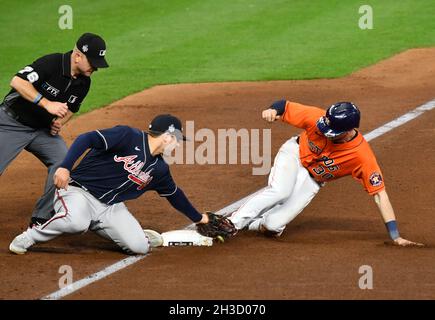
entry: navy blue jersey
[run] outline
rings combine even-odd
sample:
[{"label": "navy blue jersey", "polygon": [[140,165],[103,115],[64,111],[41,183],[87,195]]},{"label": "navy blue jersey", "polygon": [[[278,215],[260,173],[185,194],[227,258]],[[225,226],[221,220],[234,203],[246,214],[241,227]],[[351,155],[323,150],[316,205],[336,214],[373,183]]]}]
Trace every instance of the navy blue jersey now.
[{"label": "navy blue jersey", "polygon": [[160,155],[154,156],[150,153],[147,133],[137,129],[126,126],[117,126],[113,128],[96,131],[101,138],[104,146],[102,149],[91,149],[76,168],[71,171],[71,179],[84,188],[96,198],[109,205],[137,198],[148,190],[154,190],[161,196],[169,196],[177,192],[177,187],[171,176],[168,165]]}]

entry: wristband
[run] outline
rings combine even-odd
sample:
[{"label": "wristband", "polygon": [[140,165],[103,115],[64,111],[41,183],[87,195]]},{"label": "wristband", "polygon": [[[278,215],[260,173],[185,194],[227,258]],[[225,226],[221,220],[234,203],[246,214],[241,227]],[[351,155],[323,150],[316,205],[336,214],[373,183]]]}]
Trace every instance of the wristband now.
[{"label": "wristband", "polygon": [[392,240],[395,240],[400,237],[398,230],[396,221],[394,220],[393,220],[386,223],[385,224],[390,236]]},{"label": "wristband", "polygon": [[280,116],[285,113],[285,108],[287,101],[285,100],[281,100],[274,102],[270,107],[270,109],[273,109],[277,111],[277,115]]},{"label": "wristband", "polygon": [[38,93],[33,102],[34,104],[38,104],[42,99],[43,98],[41,94],[39,93]]}]

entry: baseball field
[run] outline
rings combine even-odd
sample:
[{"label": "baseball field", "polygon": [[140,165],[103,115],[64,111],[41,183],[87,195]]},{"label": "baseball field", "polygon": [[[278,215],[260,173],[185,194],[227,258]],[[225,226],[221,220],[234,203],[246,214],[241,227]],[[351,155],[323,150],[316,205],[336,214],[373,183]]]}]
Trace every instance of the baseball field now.
[{"label": "baseball field", "polygon": [[[122,124],[144,129],[156,114],[171,113],[185,121],[194,121],[195,129],[206,128],[216,132],[221,129],[271,130],[271,160],[286,140],[301,131],[283,123],[268,124],[261,119],[261,111],[274,101],[282,98],[325,108],[337,101],[352,101],[360,107],[362,115],[360,131],[365,134],[381,127],[381,134],[370,141],[384,174],[386,186],[403,236],[425,244],[425,248],[403,248],[389,245],[387,232],[372,198],[352,178],[344,178],[327,184],[313,201],[286,229],[278,240],[244,231],[224,243],[208,247],[159,247],[144,257],[127,257],[113,244],[93,234],[63,236],[35,247],[22,257],[9,253],[8,247],[11,240],[26,228],[35,202],[42,192],[47,170],[32,154],[24,152],[9,166],[0,179],[0,299],[155,299],[159,300],[204,299],[280,300],[299,299],[435,299],[435,219],[433,152],[435,89],[435,3],[429,0],[411,1],[263,1],[259,0],[207,1],[71,1],[73,29],[60,29],[62,1],[2,1],[0,57],[0,91],[7,95],[10,80],[17,71],[44,54],[71,50],[77,38],[85,31],[98,33],[106,39],[109,68],[92,74],[92,86],[79,114],[63,127],[61,134],[69,146],[80,133]],[[267,185],[267,175],[252,175],[253,164],[195,164],[175,164],[170,169],[175,180],[199,210],[219,211]],[[186,228],[191,222],[154,193],[149,193],[126,204],[144,228],[166,231]],[[68,291],[59,288],[61,266],[71,266],[74,285]],[[373,273],[373,288],[360,288],[361,269],[368,265]],[[358,12],[362,5],[372,8],[372,26],[366,29],[360,21],[367,11]],[[391,131],[384,125],[406,114]],[[423,105],[418,117],[407,122],[416,108]]]}]

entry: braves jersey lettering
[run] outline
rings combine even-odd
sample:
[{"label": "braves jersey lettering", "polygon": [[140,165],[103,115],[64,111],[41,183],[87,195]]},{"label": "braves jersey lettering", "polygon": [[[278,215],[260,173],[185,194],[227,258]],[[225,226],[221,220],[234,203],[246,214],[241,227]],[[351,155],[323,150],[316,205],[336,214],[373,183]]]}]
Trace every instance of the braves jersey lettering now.
[{"label": "braves jersey lettering", "polygon": [[287,101],[282,119],[283,121],[299,128],[304,129],[300,136],[299,143],[299,154],[302,165],[310,172],[316,181],[321,182],[325,182],[345,176],[350,175],[361,183],[369,194],[374,194],[385,188],[381,171],[378,165],[375,157],[369,145],[362,135],[358,132],[354,139],[345,143],[339,144],[335,144],[324,136],[318,129],[316,125],[318,119],[324,115],[325,111],[319,108],[304,105]]},{"label": "braves jersey lettering", "polygon": [[118,157],[116,154],[114,157],[114,161],[117,162],[124,162],[124,169],[128,172],[133,174],[137,174],[142,168],[144,164],[144,162],[140,161],[135,162],[134,160],[137,158],[137,155],[131,155],[123,157]]},{"label": "braves jersey lettering", "polygon": [[[143,172],[140,170],[144,167],[144,162],[140,161],[135,162],[134,159],[138,158],[136,155],[132,155],[124,157],[119,157],[115,154],[114,159],[115,162],[124,162],[124,169],[130,173],[127,178],[140,186],[136,190],[141,190],[147,186],[153,178],[151,175],[152,169],[147,172]],[[137,147],[134,148],[137,150]]]},{"label": "braves jersey lettering", "polygon": [[176,186],[170,174],[169,167],[161,156],[153,156],[149,150],[147,134],[143,131],[125,126],[118,126],[113,128],[98,131],[99,135],[104,142],[104,150],[91,149],[76,168],[71,173],[72,180],[84,187],[96,198],[107,205],[137,198],[145,192],[151,190],[157,191],[162,196],[170,195],[176,191]]},{"label": "braves jersey lettering", "polygon": [[151,172],[154,170],[152,168],[150,171],[146,172],[140,172],[138,176],[135,176],[131,174],[128,177],[129,179],[139,185],[137,188],[137,190],[141,190],[147,186],[151,181],[154,178],[151,176]]}]

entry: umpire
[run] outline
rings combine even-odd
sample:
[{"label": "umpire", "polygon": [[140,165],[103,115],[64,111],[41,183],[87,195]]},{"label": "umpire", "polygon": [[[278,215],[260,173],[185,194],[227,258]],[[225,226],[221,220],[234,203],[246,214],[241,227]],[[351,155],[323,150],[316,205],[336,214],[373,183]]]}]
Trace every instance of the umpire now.
[{"label": "umpire", "polygon": [[62,127],[79,109],[89,90],[91,82],[90,76],[100,68],[109,67],[105,59],[106,47],[104,40],[98,35],[90,33],[85,33],[78,40],[74,49],[65,53],[56,53],[43,56],[21,70],[13,77],[10,83],[12,88],[0,105],[0,176],[12,160],[16,158],[23,149],[34,154],[48,169],[48,175],[45,186],[44,193],[37,202],[32,215],[30,226],[41,224],[52,217],[54,193],[53,175],[59,165],[63,160],[67,152],[67,146],[59,134]]}]

